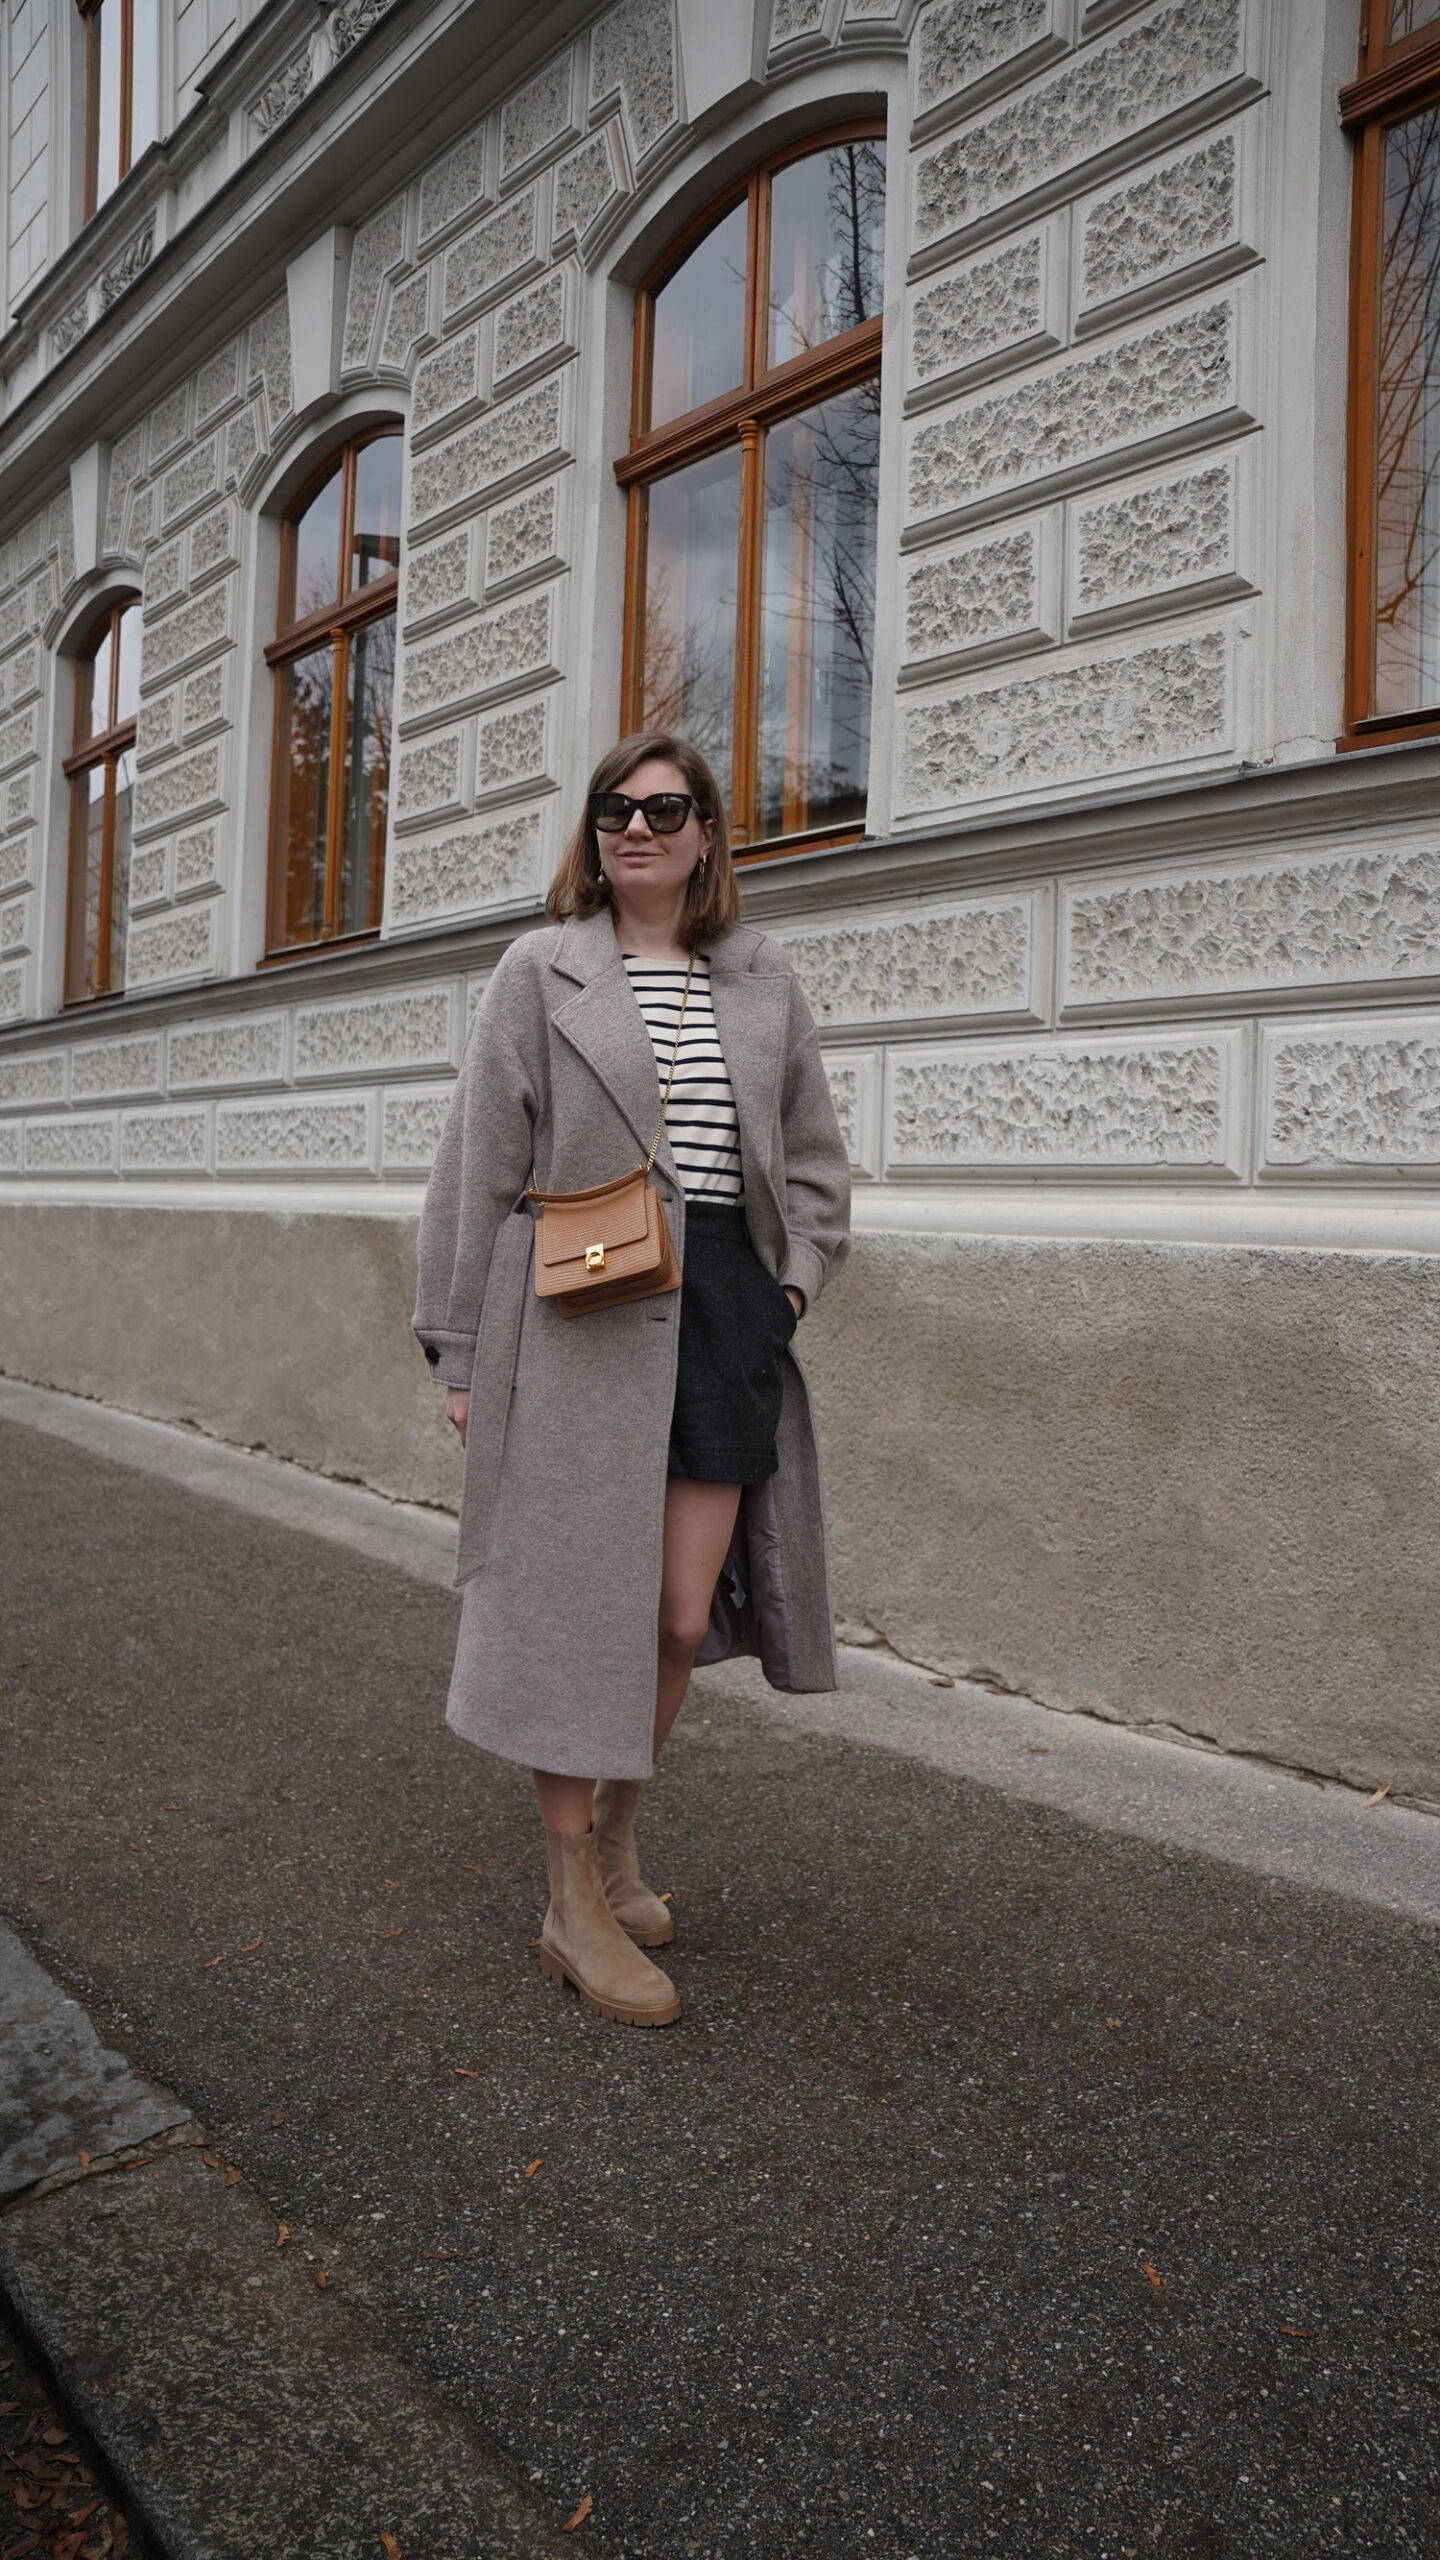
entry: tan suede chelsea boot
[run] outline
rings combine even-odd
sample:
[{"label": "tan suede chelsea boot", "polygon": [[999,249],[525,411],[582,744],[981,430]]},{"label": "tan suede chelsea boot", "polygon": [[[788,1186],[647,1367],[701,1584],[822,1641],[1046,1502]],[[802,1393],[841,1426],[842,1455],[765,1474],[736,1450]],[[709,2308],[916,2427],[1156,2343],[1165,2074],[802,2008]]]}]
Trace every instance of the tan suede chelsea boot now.
[{"label": "tan suede chelsea boot", "polygon": [[585,2005],[607,2019],[638,2026],[659,2026],[673,2022],[680,2014],[681,2001],[668,1977],[641,1954],[612,1913],[600,1877],[594,1828],[583,1837],[545,1830],[552,1896],[541,1934],[540,1960],[543,1973],[554,1983],[572,1982]]},{"label": "tan suede chelsea boot", "polygon": [[674,1921],[665,1903],[642,1882],[635,1836],[635,1821],[646,1782],[602,1779],[596,1783],[593,1801],[593,1821],[600,1875],[609,1907],[625,1933],[639,1946],[651,1947],[670,1943],[675,1937]]}]

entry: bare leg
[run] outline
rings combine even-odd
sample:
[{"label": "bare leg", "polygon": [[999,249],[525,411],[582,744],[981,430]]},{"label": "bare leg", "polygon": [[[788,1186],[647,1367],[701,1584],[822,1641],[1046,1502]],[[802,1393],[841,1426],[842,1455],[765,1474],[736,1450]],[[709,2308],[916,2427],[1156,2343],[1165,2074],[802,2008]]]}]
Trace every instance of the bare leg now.
[{"label": "bare leg", "polygon": [[712,1596],[732,1538],[741,1490],[739,1486],[672,1477],[667,1482],[659,1627],[659,1648],[654,1747],[657,1757],[683,1703],[695,1656],[708,1626]]},{"label": "bare leg", "polygon": [[594,1779],[561,1776],[536,1769],[532,1774],[541,1819],[546,1829],[578,1837],[587,1834],[591,1827]]}]

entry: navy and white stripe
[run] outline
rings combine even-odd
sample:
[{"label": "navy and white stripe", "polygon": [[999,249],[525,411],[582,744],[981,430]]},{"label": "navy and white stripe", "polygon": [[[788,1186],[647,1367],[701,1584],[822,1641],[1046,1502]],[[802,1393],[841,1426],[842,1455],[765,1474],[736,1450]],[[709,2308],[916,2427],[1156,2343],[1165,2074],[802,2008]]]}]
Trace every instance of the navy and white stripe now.
[{"label": "navy and white stripe", "polygon": [[[744,1199],[738,1121],[730,1077],[718,1036],[711,999],[709,960],[704,954],[696,954],[673,1083],[665,1116],[666,1134],[686,1196],[735,1203]],[[655,1051],[659,1089],[663,1092],[674,1048],[686,973],[683,968],[662,966],[625,954],[624,965]]]}]

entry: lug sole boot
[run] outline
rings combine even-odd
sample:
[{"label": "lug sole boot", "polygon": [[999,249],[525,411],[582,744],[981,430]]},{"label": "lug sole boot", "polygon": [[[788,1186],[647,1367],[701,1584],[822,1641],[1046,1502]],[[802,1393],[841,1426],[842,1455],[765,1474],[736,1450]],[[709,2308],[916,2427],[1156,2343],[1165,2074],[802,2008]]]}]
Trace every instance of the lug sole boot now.
[{"label": "lug sole boot", "polygon": [[611,1912],[600,1877],[595,1831],[582,1836],[545,1831],[552,1895],[541,1934],[540,1961],[544,1977],[557,1984],[572,1983],[586,2007],[612,2021],[643,2027],[668,2025],[680,2016],[681,2000],[669,1978],[641,1954]]},{"label": "lug sole boot", "polygon": [[642,1882],[635,1836],[635,1820],[646,1782],[601,1780],[596,1783],[593,1804],[593,1823],[600,1876],[609,1907],[622,1928],[637,1946],[649,1947],[669,1944],[675,1937],[675,1923],[665,1903]]}]

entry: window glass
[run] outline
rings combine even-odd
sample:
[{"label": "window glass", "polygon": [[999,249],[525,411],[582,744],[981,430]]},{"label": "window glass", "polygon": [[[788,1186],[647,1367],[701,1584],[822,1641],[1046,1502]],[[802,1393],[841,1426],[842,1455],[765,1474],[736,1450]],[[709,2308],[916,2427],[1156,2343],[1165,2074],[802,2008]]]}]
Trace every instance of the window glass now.
[{"label": "window glass", "polygon": [[743,375],[748,204],[742,200],[707,233],[654,299],[650,423],[657,427],[740,386]]},{"label": "window glass", "polygon": [[131,605],[122,609],[118,625],[118,657],[116,669],[114,724],[118,726],[138,715],[142,616],[138,605]]},{"label": "window glass", "polygon": [[103,762],[76,776],[72,783],[67,1001],[81,1002],[96,992],[96,956],[99,941],[103,883],[103,855],[107,767]]},{"label": "window glass", "polygon": [[1393,43],[1411,34],[1440,17],[1440,0],[1390,0],[1388,23],[1388,40]]},{"label": "window glass", "polygon": [[642,725],[679,729],[723,770],[728,769],[733,729],[737,574],[740,513],[740,447],[732,446],[654,483],[648,490]]},{"label": "window glass", "polygon": [[1440,703],[1440,107],[1431,107],[1390,127],[1384,138],[1382,222],[1376,379],[1375,462],[1376,467],[1374,712],[1403,713]]},{"label": "window glass", "polygon": [[87,60],[97,137],[95,205],[102,203],[120,182],[122,79],[122,33],[119,0],[106,0],[106,5],[96,10],[87,24],[88,55]]},{"label": "window glass", "polygon": [[329,644],[279,669],[280,697],[277,781],[277,813],[280,941],[291,944],[317,938],[324,928],[326,859],[334,669],[334,647]]},{"label": "window glass", "polygon": [[379,925],[383,883],[383,863],[388,802],[396,622],[391,615],[356,632],[349,657],[349,727],[347,762],[347,796],[339,926],[347,934]]},{"label": "window glass", "polygon": [[123,985],[128,916],[135,756],[133,747],[123,751],[112,766],[113,782],[111,875],[109,903],[110,942],[107,984],[114,989]]},{"label": "window glass", "polygon": [[84,708],[83,723],[77,719],[77,742],[104,734],[112,724],[111,715],[113,648],[112,642],[113,624],[107,624],[103,638],[87,660],[82,660],[76,675]]},{"label": "window glass", "polygon": [[878,314],[882,304],[885,203],[884,143],[872,140],[840,145],[788,164],[774,174],[770,189],[768,366],[779,365]]},{"label": "window glass", "polygon": [[403,450],[401,437],[389,434],[361,447],[356,456],[356,482],[350,577],[351,591],[398,569],[400,550],[399,535]]},{"label": "window glass", "polygon": [[[131,127],[126,167],[137,162],[146,148],[156,139],[158,102],[158,0],[130,0],[131,56]],[[116,0],[107,0],[107,5],[113,7]]]},{"label": "window glass", "polygon": [[312,496],[293,528],[293,600],[290,618],[298,620],[335,602],[339,593],[340,556],[343,503],[343,457],[337,457],[323,486]]},{"label": "window glass", "polygon": [[768,836],[863,817],[868,767],[879,445],[879,384],[872,380],[775,426],[767,437],[760,657],[760,746],[756,831]]}]

